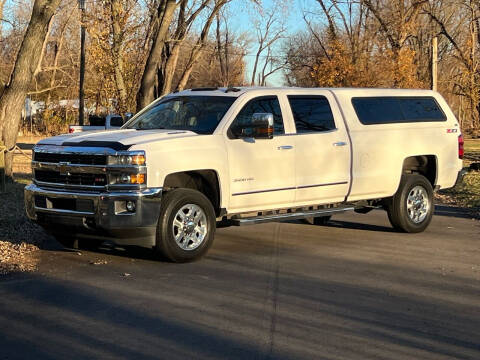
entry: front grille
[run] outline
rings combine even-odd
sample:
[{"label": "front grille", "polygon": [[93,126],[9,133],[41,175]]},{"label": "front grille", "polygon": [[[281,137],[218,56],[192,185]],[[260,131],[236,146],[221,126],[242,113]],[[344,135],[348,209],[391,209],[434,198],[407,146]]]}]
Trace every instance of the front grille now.
[{"label": "front grille", "polygon": [[97,165],[107,165],[107,155],[94,155],[80,154],[58,153],[52,153],[34,152],[34,161],[40,162],[57,163],[62,162],[66,162],[72,164]]},{"label": "front grille", "polygon": [[59,184],[73,185],[96,186],[105,186],[107,183],[107,178],[105,174],[97,174],[75,173],[61,174],[60,172],[48,170],[40,170],[36,169],[35,172],[35,178],[37,181],[44,182]]}]

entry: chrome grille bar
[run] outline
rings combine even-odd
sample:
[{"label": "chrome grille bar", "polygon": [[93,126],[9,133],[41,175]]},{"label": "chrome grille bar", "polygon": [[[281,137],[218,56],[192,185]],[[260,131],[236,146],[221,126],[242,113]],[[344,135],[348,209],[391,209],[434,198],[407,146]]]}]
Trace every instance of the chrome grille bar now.
[{"label": "chrome grille bar", "polygon": [[[31,164],[34,176],[34,183],[39,186],[52,188],[78,190],[85,190],[98,192],[102,191],[117,190],[138,190],[146,187],[146,184],[134,184],[124,183],[114,184],[115,178],[121,174],[129,175],[138,174],[146,174],[148,168],[144,165],[138,165],[108,164],[109,156],[117,156],[126,155],[130,156],[139,155],[144,155],[144,151],[117,151],[110,148],[100,147],[82,147],[47,145],[36,145],[33,150],[33,160]],[[89,163],[75,163],[83,160]]]}]

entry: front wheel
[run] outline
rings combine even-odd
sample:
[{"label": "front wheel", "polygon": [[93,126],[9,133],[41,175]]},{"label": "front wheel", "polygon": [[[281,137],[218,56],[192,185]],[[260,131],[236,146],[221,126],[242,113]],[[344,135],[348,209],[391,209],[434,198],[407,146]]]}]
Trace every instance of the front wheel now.
[{"label": "front wheel", "polygon": [[390,222],[395,229],[405,232],[412,233],[416,233],[424,231],[428,226],[432,219],[434,209],[433,200],[433,189],[431,184],[423,175],[403,175],[397,192],[392,198],[388,199],[386,208]]},{"label": "front wheel", "polygon": [[198,191],[190,189],[174,189],[166,194],[162,200],[162,204],[157,229],[156,250],[162,255],[174,262],[186,262],[198,259],[204,255],[213,243],[216,224],[216,219],[214,209],[211,203],[207,197]]}]

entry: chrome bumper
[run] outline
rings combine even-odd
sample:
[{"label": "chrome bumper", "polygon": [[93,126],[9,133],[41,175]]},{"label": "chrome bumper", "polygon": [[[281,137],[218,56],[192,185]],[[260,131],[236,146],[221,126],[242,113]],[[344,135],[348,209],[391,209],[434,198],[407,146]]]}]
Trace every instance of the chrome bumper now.
[{"label": "chrome bumper", "polygon": [[[33,183],[25,187],[25,205],[27,216],[41,225],[50,232],[57,234],[67,233],[70,235],[74,234],[79,237],[104,238],[111,240],[120,245],[137,245],[151,247],[155,245],[156,228],[161,204],[162,188],[155,188],[133,191],[96,193],[92,192],[78,192],[41,188]],[[135,202],[135,212],[128,212],[123,205],[128,201]]]}]

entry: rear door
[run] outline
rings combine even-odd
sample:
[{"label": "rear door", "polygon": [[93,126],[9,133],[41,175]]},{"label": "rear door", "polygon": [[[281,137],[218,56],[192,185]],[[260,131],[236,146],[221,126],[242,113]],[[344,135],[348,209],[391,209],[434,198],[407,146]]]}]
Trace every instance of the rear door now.
[{"label": "rear door", "polygon": [[[229,210],[241,212],[252,210],[263,210],[279,207],[289,207],[293,203],[295,194],[295,156],[294,139],[288,136],[284,136],[285,131],[284,116],[277,96],[263,96],[253,98],[246,103],[235,117],[227,132],[226,146],[228,154],[230,179],[230,199]],[[257,139],[241,137],[239,129],[248,125],[254,113],[273,113],[275,126],[273,139]]]},{"label": "rear door", "polygon": [[331,203],[344,201],[350,185],[350,167],[351,159],[349,138],[340,111],[332,94],[328,91],[316,91],[303,93],[294,92],[286,94],[286,101],[291,109],[289,116],[292,116],[296,128],[295,143],[296,150],[295,155],[295,183],[296,189],[295,202],[299,205]]}]

